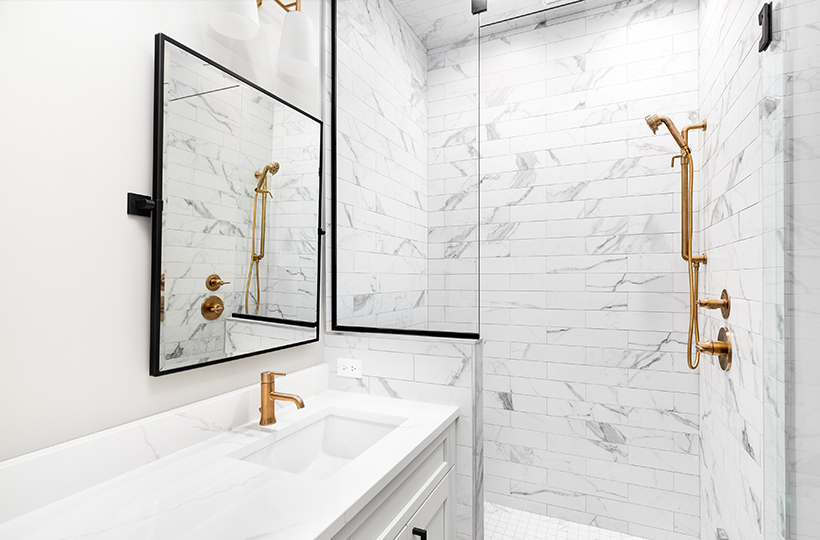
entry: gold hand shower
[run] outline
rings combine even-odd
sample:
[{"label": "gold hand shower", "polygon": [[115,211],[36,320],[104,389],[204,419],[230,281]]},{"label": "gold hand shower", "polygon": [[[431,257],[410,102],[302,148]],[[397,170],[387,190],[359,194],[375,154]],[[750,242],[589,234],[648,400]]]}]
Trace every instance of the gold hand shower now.
[{"label": "gold hand shower", "polygon": [[[706,130],[707,122],[686,126],[681,133],[667,116],[650,115],[645,118],[647,123],[655,134],[661,124],[665,124],[682,151],[680,155],[672,157],[672,167],[676,158],[681,158],[681,192],[682,208],[681,212],[682,230],[682,241],[681,256],[687,262],[689,278],[690,298],[690,316],[687,347],[687,363],[691,369],[696,369],[699,364],[701,352],[713,353],[707,348],[702,348],[700,344],[698,318],[698,288],[699,266],[707,262],[706,255],[693,255],[692,251],[693,237],[693,184],[694,168],[691,150],[688,145],[688,135],[690,130],[695,129]],[[696,354],[693,362],[692,356],[693,336],[696,347]]]},{"label": "gold hand shower", "polygon": [[[266,204],[267,196],[272,196],[267,186],[267,178],[269,172],[273,176],[279,171],[280,165],[276,162],[271,162],[265,166],[262,172],[255,172],[254,176],[259,181],[255,189],[252,231],[252,255],[245,295],[245,311],[249,314],[249,298],[250,286],[254,268],[256,271],[256,283],[257,293],[255,314],[258,315],[260,300],[260,292],[259,261],[264,259],[266,230]],[[256,251],[256,238],[257,204],[260,193],[262,195],[262,199],[260,237],[260,249],[258,255]]]}]

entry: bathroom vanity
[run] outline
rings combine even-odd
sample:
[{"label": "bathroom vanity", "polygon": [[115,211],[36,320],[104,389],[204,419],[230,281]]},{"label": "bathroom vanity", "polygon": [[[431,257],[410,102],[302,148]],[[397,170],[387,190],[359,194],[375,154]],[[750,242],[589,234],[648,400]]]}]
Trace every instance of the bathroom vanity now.
[{"label": "bathroom vanity", "polygon": [[[259,426],[258,420],[224,432],[60,500],[24,514],[0,525],[0,537],[5,539],[104,538],[128,539],[261,538],[297,540],[399,539],[404,540],[453,540],[455,536],[455,426],[458,408],[326,390],[305,399],[305,408],[297,411],[291,404],[281,405],[275,426]],[[249,387],[248,406],[258,392],[258,387]],[[116,454],[104,459],[117,460]]]}]

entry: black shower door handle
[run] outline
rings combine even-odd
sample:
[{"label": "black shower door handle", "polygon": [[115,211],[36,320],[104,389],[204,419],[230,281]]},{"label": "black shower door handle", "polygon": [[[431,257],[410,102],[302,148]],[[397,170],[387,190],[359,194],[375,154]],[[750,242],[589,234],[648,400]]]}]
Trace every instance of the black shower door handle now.
[{"label": "black shower door handle", "polygon": [[412,535],[417,536],[422,540],[427,540],[427,530],[423,529],[416,527],[415,526],[412,530]]}]

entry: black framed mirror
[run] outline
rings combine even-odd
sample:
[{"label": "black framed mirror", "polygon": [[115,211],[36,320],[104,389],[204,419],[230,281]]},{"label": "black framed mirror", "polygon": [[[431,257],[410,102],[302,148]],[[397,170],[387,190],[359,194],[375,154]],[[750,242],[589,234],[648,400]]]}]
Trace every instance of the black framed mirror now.
[{"label": "black framed mirror", "polygon": [[157,376],[270,352],[318,341],[320,300],[319,273],[321,266],[321,196],[322,122],[262,88],[163,34],[155,35],[154,187],[151,334],[150,374]]}]

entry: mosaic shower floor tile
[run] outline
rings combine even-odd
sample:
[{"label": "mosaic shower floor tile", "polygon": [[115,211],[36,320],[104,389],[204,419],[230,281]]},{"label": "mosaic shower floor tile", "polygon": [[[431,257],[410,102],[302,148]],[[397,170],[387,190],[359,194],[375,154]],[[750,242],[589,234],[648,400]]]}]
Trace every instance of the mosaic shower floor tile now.
[{"label": "mosaic shower floor tile", "polygon": [[484,540],[643,540],[630,535],[548,517],[485,502],[484,509],[485,533]]}]

